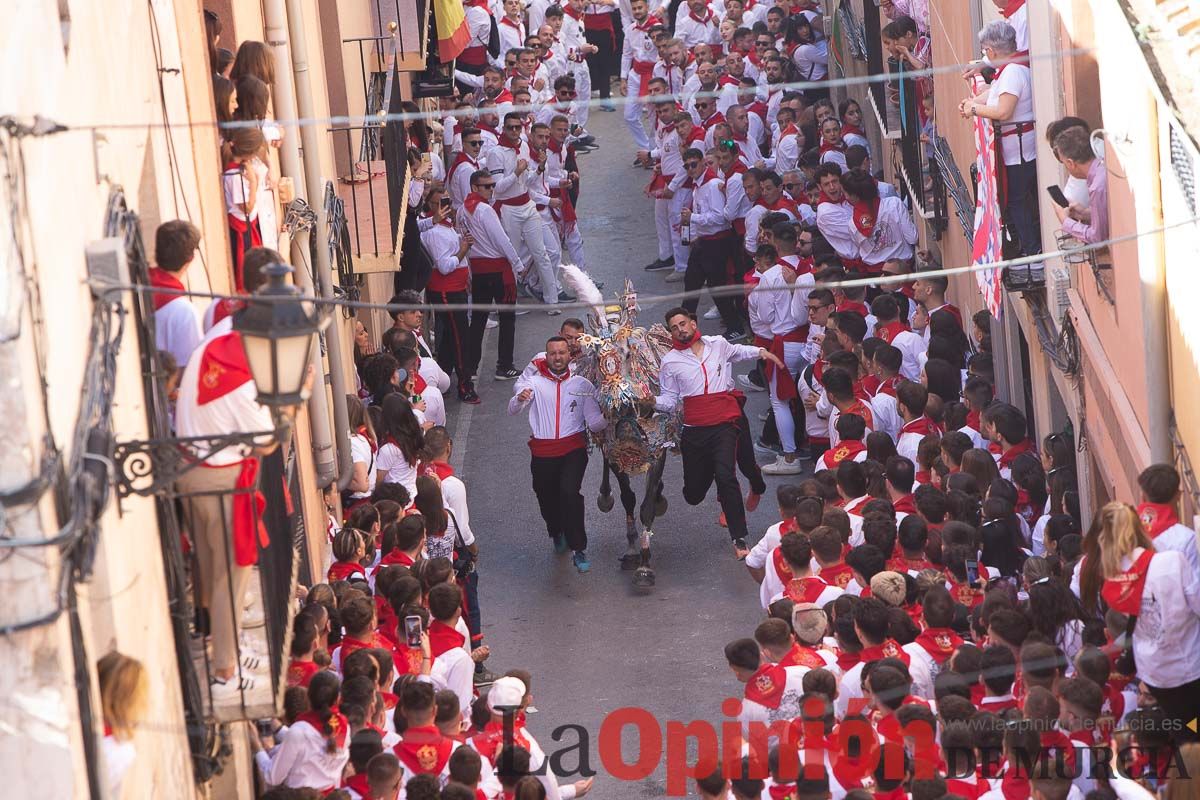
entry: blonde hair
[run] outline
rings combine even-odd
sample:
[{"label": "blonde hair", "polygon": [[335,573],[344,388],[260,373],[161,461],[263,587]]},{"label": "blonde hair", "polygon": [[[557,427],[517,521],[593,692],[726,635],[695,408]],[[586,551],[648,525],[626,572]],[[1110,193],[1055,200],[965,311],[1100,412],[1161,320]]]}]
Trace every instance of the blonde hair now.
[{"label": "blonde hair", "polygon": [[1153,543],[1145,532],[1136,510],[1129,504],[1118,502],[1108,503],[1101,511],[1098,538],[1100,569],[1102,576],[1107,579],[1115,577],[1122,571],[1121,558],[1131,555],[1137,547],[1153,549]]},{"label": "blonde hair", "polygon": [[[1168,781],[1164,796],[1166,800],[1195,800],[1200,797],[1200,785],[1194,780],[1183,780],[1177,775]],[[1187,770],[1187,774],[1194,777],[1200,769],[1200,743],[1189,743],[1182,746],[1179,753],[1179,764],[1176,769],[1181,768]]]},{"label": "blonde hair", "polygon": [[113,651],[101,658],[97,664],[98,680],[104,721],[111,729],[115,737],[123,740],[132,738],[134,728],[143,716],[147,705],[149,683],[147,673],[142,663],[138,660]]}]

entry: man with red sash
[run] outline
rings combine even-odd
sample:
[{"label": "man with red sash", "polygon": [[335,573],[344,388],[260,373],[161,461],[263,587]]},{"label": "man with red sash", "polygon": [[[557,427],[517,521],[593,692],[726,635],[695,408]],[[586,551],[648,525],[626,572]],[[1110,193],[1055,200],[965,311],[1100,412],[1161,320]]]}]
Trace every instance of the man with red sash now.
[{"label": "man with red sash", "polygon": [[783,370],[783,362],[765,348],[733,344],[720,337],[700,335],[692,312],[681,306],[666,312],[665,321],[672,336],[673,350],[663,356],[660,366],[660,394],[653,403],[658,411],[671,411],[682,403],[684,426],[681,433],[680,448],[684,474],[683,496],[690,505],[697,505],[704,500],[711,485],[716,481],[718,497],[738,560],[744,559],[748,553],[745,511],[735,471],[739,426],[745,424],[738,395],[733,388],[732,362],[764,358]]},{"label": "man with red sash", "polygon": [[[487,170],[479,170],[471,175],[471,192],[464,201],[464,222],[473,241],[468,253],[471,276],[471,296],[480,309],[472,312],[470,327],[471,337],[468,373],[476,375],[482,353],[482,341],[488,316],[487,305],[493,303],[516,303],[516,272],[521,270],[521,260],[491,203],[496,183]],[[515,314],[511,311],[499,312],[498,362],[495,375],[502,380],[514,379],[518,374],[513,364],[515,329]]]},{"label": "man with red sash", "polygon": [[[178,481],[198,559],[199,607],[208,610],[213,642],[213,693],[235,697],[238,689],[250,689],[255,681],[247,675],[238,680],[238,639],[245,591],[260,547],[268,543],[262,516],[266,502],[256,488],[260,456],[273,452],[277,445],[268,434],[258,447],[230,446],[212,453],[203,444],[191,448],[201,463],[181,476]],[[181,380],[176,410],[176,431],[181,438],[226,435],[232,432],[273,432],[276,426],[270,411],[257,402],[257,391],[239,334],[231,330],[231,321],[214,326],[189,359]],[[247,285],[257,287],[263,280],[257,256],[246,258]]]},{"label": "man with red sash", "polygon": [[[707,285],[711,290],[727,285],[731,277],[730,265],[738,249],[736,235],[726,215],[726,183],[715,170],[706,167],[703,153],[693,147],[684,151],[684,166],[688,176],[694,183],[691,206],[681,210],[681,220],[685,238],[690,240],[691,248],[684,278],[684,290],[698,293],[684,302],[682,307],[694,315],[699,303],[698,291]],[[718,294],[714,299],[726,331],[726,337],[732,341],[739,341],[745,334],[737,301],[730,294]]]},{"label": "man with red sash", "polygon": [[464,0],[465,14],[470,38],[465,49],[457,57],[455,65],[457,69],[472,75],[481,75],[490,61],[488,46],[491,28],[494,23],[489,8],[488,0]]},{"label": "man with red sash", "polygon": [[924,437],[931,435],[941,436],[941,427],[932,421],[925,413],[925,407],[928,401],[928,390],[924,385],[906,381],[900,385],[897,391],[897,408],[904,423],[900,429],[897,445],[897,454],[917,464],[917,453],[920,443]]},{"label": "man with red sash", "polygon": [[803,355],[808,334],[808,296],[815,282],[810,270],[802,264],[796,252],[796,229],[789,223],[778,223],[771,232],[780,261],[763,273],[748,298],[751,329],[755,334],[755,344],[768,349],[785,367],[779,368],[768,362],[764,370],[783,452],[774,463],[763,466],[762,473],[775,475],[798,474],[801,470],[797,450],[796,424],[793,413],[794,401],[798,398],[797,377],[805,365]]},{"label": "man with red sash", "polygon": [[[751,730],[755,731],[755,739],[761,741],[764,737],[777,741],[779,728],[769,724],[781,720],[789,720],[798,715],[803,676],[809,670],[796,667],[787,667],[767,661],[759,644],[754,639],[744,638],[728,643],[724,650],[727,663],[739,682],[745,685],[742,707],[738,717],[743,727],[742,735],[747,738]],[[752,728],[752,723],[761,723]]]},{"label": "man with red sash", "polygon": [[445,184],[455,209],[460,210],[466,198],[471,191],[470,179],[472,174],[481,168],[480,159],[483,142],[482,130],[475,127],[465,127],[461,133],[462,150],[455,155],[447,174]]},{"label": "man with red sash", "polygon": [[1144,528],[1158,552],[1177,550],[1183,555],[1191,576],[1200,578],[1200,556],[1197,551],[1196,532],[1180,522],[1177,510],[1180,493],[1180,475],[1172,464],[1161,463],[1145,468],[1138,478],[1142,501],[1137,508],[1138,514]]},{"label": "man with red sash", "polygon": [[591,568],[586,553],[587,539],[584,524],[584,501],[580,489],[587,464],[587,431],[600,431],[608,425],[597,403],[595,387],[584,377],[570,373],[570,346],[565,338],[556,335],[547,341],[544,359],[534,360],[535,372],[523,374],[516,382],[507,412],[511,416],[527,409],[532,435],[529,441],[533,486],[547,530],[557,552],[562,553],[568,548],[574,551],[573,563],[582,574]]},{"label": "man with red sash", "polygon": [[[180,369],[186,364],[201,339],[201,330],[195,307],[188,298],[176,293],[152,293],[155,327],[155,348],[171,353]],[[148,271],[151,286],[182,292],[187,291],[182,279],[193,260],[201,239],[200,232],[194,225],[183,220],[174,220],[162,224],[156,229],[155,244],[155,266]]]},{"label": "man with red sash", "polygon": [[[434,265],[426,287],[426,296],[431,304],[452,305],[467,303],[470,272],[466,256],[472,245],[472,240],[461,235],[455,226],[450,207],[440,204],[446,193],[441,187],[430,190],[426,205],[428,227],[420,233],[421,241]],[[466,310],[438,312],[437,359],[433,360],[446,375],[457,374],[458,396],[464,402],[474,404],[479,403],[467,362],[467,354],[470,344]],[[469,129],[472,133],[467,138],[473,141],[479,141],[477,129]],[[440,392],[434,387],[435,400],[441,401]],[[419,346],[424,343],[418,333],[416,337]],[[465,166],[458,171],[465,172]]]},{"label": "man with red sash", "polygon": [[1001,477],[1007,480],[1011,479],[1011,466],[1014,459],[1023,453],[1037,454],[1033,444],[1027,437],[1028,424],[1025,415],[1016,407],[1004,402],[994,402],[981,413],[982,434],[990,443],[988,448],[997,462]]},{"label": "man with red sash", "polygon": [[642,99],[647,95],[657,56],[657,48],[650,32],[651,28],[662,23],[658,18],[649,14],[648,0],[632,0],[631,7],[632,19],[625,24],[624,41],[620,72],[623,93],[627,99],[624,111],[624,118],[637,150],[650,150],[650,141],[642,120],[645,107]]},{"label": "man with red sash", "polygon": [[903,650],[908,654],[913,661],[921,661],[932,678],[936,679],[953,654],[965,641],[951,628],[955,614],[955,604],[948,591],[944,587],[936,586],[927,591],[922,602],[922,613],[924,628],[915,641],[903,646]]}]

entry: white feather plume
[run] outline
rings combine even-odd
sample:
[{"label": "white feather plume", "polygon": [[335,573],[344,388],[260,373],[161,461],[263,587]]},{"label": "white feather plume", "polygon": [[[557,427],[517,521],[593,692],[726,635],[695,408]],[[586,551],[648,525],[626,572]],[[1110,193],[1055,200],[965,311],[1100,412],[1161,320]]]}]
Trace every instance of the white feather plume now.
[{"label": "white feather plume", "polygon": [[560,265],[562,281],[579,302],[588,303],[592,308],[592,324],[593,330],[607,329],[607,320],[605,312],[603,295],[589,276],[574,264],[565,264]]}]

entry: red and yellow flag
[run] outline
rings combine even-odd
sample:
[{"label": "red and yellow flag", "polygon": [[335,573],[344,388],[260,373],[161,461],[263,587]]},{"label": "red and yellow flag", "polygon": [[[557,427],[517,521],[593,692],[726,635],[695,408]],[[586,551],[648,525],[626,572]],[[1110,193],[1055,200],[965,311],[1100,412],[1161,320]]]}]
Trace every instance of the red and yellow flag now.
[{"label": "red and yellow flag", "polygon": [[465,48],[470,39],[464,8],[461,0],[433,0],[433,8],[435,16],[438,41],[438,58],[442,63],[447,64],[457,57]]}]

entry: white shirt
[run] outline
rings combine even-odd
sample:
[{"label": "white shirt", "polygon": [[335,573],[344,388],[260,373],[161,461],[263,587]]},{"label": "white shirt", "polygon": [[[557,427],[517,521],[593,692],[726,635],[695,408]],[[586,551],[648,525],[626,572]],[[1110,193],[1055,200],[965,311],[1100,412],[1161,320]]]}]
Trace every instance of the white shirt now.
[{"label": "white shirt", "polygon": [[395,444],[387,443],[379,447],[376,458],[376,469],[385,473],[384,483],[398,483],[403,485],[409,493],[410,497],[415,498],[417,472],[415,463],[411,464],[407,461],[399,447]]},{"label": "white shirt", "polygon": [[1178,551],[1184,558],[1191,576],[1200,577],[1200,555],[1198,555],[1196,535],[1195,531],[1179,522],[1152,538],[1157,552]]},{"label": "white shirt", "polygon": [[[782,264],[778,263],[760,275],[759,282],[748,296],[748,306],[751,328],[755,334],[768,339],[789,334],[797,330],[807,322],[807,299],[816,281],[811,273],[799,274],[794,284],[789,285],[784,278]],[[788,261],[798,261],[797,256],[788,256]]]},{"label": "white shirt", "polygon": [[[252,378],[227,394],[198,406],[198,397],[201,363],[206,349],[232,325],[226,320],[222,320],[226,325],[212,328],[212,336],[196,349],[188,363],[180,383],[175,419],[177,435],[181,437],[215,436],[236,432],[248,433],[274,430],[275,425],[269,410],[257,402],[257,388]],[[230,446],[206,458],[205,463],[210,466],[229,466],[243,461],[250,453],[249,448],[242,446]]]},{"label": "white shirt", "polygon": [[449,171],[447,179],[447,190],[456,210],[461,208],[465,197],[471,192],[470,181],[470,176],[481,167],[480,163],[466,155],[460,163],[456,154],[455,160]]},{"label": "white shirt", "polygon": [[431,666],[430,676],[436,689],[448,689],[456,694],[464,713],[468,713],[473,699],[473,687],[474,663],[465,647],[453,647],[435,658]]},{"label": "white shirt", "polygon": [[[560,381],[548,378],[536,370],[532,375],[524,373],[515,381],[513,397],[509,400],[508,413],[512,417],[526,408],[533,437],[537,439],[561,439],[586,430],[598,431],[607,425],[596,399],[596,391],[591,382],[581,376],[568,373],[568,378]],[[533,392],[527,400],[521,401],[518,397],[527,388]]]},{"label": "white shirt", "polygon": [[[768,608],[770,604],[785,597],[786,587],[775,569],[774,557],[773,553],[768,557],[765,569],[766,573],[764,580],[760,588],[760,601],[764,609]],[[826,585],[817,598],[816,604],[823,606],[844,594],[844,590],[837,586],[831,585]],[[816,575],[808,576],[821,581]]]},{"label": "white shirt", "polygon": [[187,297],[179,296],[163,305],[153,313],[155,326],[155,345],[157,349],[171,352],[180,368],[187,364],[192,353],[201,342],[202,336],[199,318],[195,308]]},{"label": "white shirt", "polygon": [[911,215],[904,205],[903,201],[896,197],[880,197],[875,226],[870,235],[865,235],[860,231],[853,218],[848,222],[848,234],[856,246],[859,258],[867,264],[876,265],[893,259],[904,260],[913,258],[914,246],[918,239],[917,231]]},{"label": "white shirt", "polygon": [[656,399],[656,410],[671,411],[685,397],[729,391],[733,389],[733,373],[729,363],[759,358],[759,347],[732,344],[719,336],[702,336],[703,348],[699,357],[690,348],[683,350],[669,350],[662,358],[660,364],[660,381],[661,393]]},{"label": "white shirt", "polygon": [[872,412],[875,429],[886,432],[894,441],[898,437],[899,431],[903,424],[903,421],[899,414],[897,401],[895,397],[878,391],[871,399],[869,404]]},{"label": "white shirt", "polygon": [[[1161,688],[1174,688],[1200,678],[1200,580],[1195,573],[1189,574],[1184,556],[1174,551],[1160,551],[1152,558],[1147,573],[1139,616],[1133,637],[1133,650],[1140,678],[1150,685]],[[1122,559],[1122,568],[1127,570],[1132,562],[1128,556]],[[1135,550],[1133,555],[1139,555],[1141,550]]]},{"label": "white shirt", "polygon": [[349,732],[344,744],[333,753],[327,752],[327,741],[324,735],[307,722],[299,721],[288,728],[275,752],[271,755],[268,768],[264,770],[264,781],[271,786],[286,786],[292,788],[311,788],[323,790],[340,785],[343,770],[349,759]]},{"label": "white shirt", "polygon": [[723,44],[719,32],[719,21],[716,16],[711,10],[707,11],[702,21],[698,21],[693,15],[688,6],[682,4],[677,11],[675,31],[675,37],[682,41],[689,51],[694,49],[697,44]]},{"label": "white shirt", "polygon": [[520,271],[522,262],[492,206],[481,201],[475,208],[473,213],[464,214],[463,219],[474,240],[468,254],[468,258],[506,258],[515,271]]},{"label": "white shirt", "polygon": [[693,240],[718,234],[730,229],[730,222],[726,216],[726,199],[725,182],[719,174],[708,177],[706,172],[694,188],[691,205],[692,211],[688,227]]},{"label": "white shirt", "polygon": [[851,237],[849,229],[852,224],[852,206],[847,202],[843,201],[839,203],[821,202],[817,208],[817,227],[842,259],[854,259],[859,257],[858,243]]},{"label": "white shirt", "polygon": [[469,546],[477,541],[470,526],[470,516],[467,501],[465,483],[454,474],[441,480],[443,499],[446,509],[454,515],[449,524],[452,534],[456,524],[459,534],[464,544]]},{"label": "white shirt", "polygon": [[[222,172],[222,184],[227,214],[246,222],[247,216],[239,206],[249,203],[249,182],[241,170],[235,168]],[[249,216],[250,221],[258,218],[257,202],[255,208]],[[244,167],[248,170],[253,168],[248,162]]]},{"label": "white shirt", "polygon": [[900,350],[902,354],[902,364],[899,372],[905,379],[915,382],[920,382],[921,362],[920,357],[927,351],[927,344],[921,335],[911,331],[901,331],[892,337],[891,345]]},{"label": "white shirt", "polygon": [[375,456],[365,435],[358,433],[352,433],[349,437],[353,464],[364,463],[367,467],[368,488],[366,492],[352,493],[353,498],[366,498],[371,496],[375,489],[377,477],[375,466]]},{"label": "white shirt", "polygon": [[987,102],[989,106],[997,106],[1001,95],[1008,94],[1018,98],[1011,119],[1000,124],[1001,146],[1005,166],[1031,161],[1036,158],[1036,134],[1031,125],[1028,131],[1018,134],[1015,123],[1034,121],[1034,115],[1030,68],[1018,63],[1007,63],[1000,69],[989,88]]},{"label": "white shirt", "polygon": [[530,152],[527,142],[521,140],[515,148],[503,142],[507,141],[502,137],[499,144],[487,154],[487,168],[496,181],[493,198],[494,203],[519,197],[527,191],[525,183],[527,175],[518,176],[515,171],[518,160],[525,160],[528,165],[526,172],[536,168],[537,163]]},{"label": "white shirt", "polygon": [[[443,275],[448,275],[460,268],[466,268],[466,262],[458,258],[458,253],[462,240],[458,232],[451,223],[447,220],[441,223],[432,225],[420,233],[421,241],[429,255],[437,272]],[[459,172],[468,172],[465,168]]]}]

